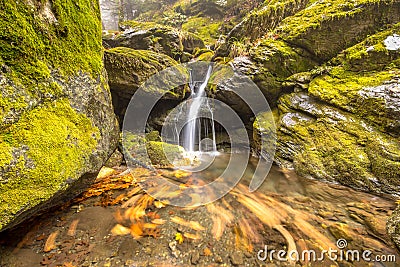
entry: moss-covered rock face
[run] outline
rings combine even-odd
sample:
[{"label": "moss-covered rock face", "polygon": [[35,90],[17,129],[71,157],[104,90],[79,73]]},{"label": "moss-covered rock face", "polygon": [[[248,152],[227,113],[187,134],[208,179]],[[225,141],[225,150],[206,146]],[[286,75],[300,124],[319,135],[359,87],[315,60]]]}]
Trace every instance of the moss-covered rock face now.
[{"label": "moss-covered rock face", "polygon": [[359,189],[367,190],[371,192],[397,194],[400,187],[400,181],[394,178],[400,176],[400,146],[397,139],[380,131],[357,116],[325,104],[319,100],[304,93],[294,93],[281,98],[279,106],[281,115],[279,124],[277,158],[278,162],[285,163],[285,161],[293,162],[296,170],[300,175],[344,184]]},{"label": "moss-covered rock face", "polygon": [[124,152],[125,156],[129,155],[127,159],[128,166],[140,166],[148,168],[153,168],[153,166],[160,167],[172,167],[175,160],[182,160],[184,156],[185,151],[183,147],[163,142],[158,132],[156,131],[149,133],[145,136],[141,136],[130,133],[131,132],[123,131],[123,144]]},{"label": "moss-covered rock face", "polygon": [[103,42],[106,47],[126,47],[141,50],[150,50],[159,53],[165,54],[177,60],[182,60],[183,52],[193,52],[195,48],[204,48],[205,46],[201,38],[198,37],[194,34],[186,32],[167,26],[162,25],[152,22],[147,22],[127,21],[120,24],[120,27],[125,31],[114,34],[108,34],[103,37]]},{"label": "moss-covered rock face", "polygon": [[[127,107],[131,98],[140,86],[153,75],[169,67],[178,65],[178,62],[166,55],[146,50],[136,50],[124,47],[118,47],[105,51],[105,66],[108,73],[110,89],[113,96],[113,100],[115,109],[115,113],[119,116],[122,122]],[[181,86],[165,93],[163,99],[174,100],[182,100],[185,94],[185,87]],[[159,92],[161,88],[153,88],[148,85],[147,90],[152,89]],[[163,82],[169,82],[174,83],[173,79]],[[181,77],[173,77],[179,80]],[[149,91],[150,95],[153,92]]]},{"label": "moss-covered rock face", "polygon": [[261,37],[273,29],[284,19],[289,16],[293,15],[297,12],[305,8],[310,1],[311,0],[273,0],[271,1],[266,1],[262,7],[248,14],[229,34],[227,38],[229,41],[233,41],[233,39],[240,40],[244,38],[248,38],[251,40],[255,40]]},{"label": "moss-covered rock face", "polygon": [[292,16],[286,18],[274,31],[277,34],[284,40],[299,47],[302,47],[310,51],[319,58],[323,60],[328,60],[344,49],[362,40],[382,27],[393,23],[397,23],[400,12],[400,4],[395,1],[366,0],[354,2],[334,0],[320,2],[310,1],[310,4],[306,8]]},{"label": "moss-covered rock face", "polygon": [[283,41],[268,37],[264,39],[254,47],[250,49],[247,55],[235,57],[232,62],[233,66],[239,69],[244,73],[250,76],[255,83],[256,83],[268,100],[271,106],[275,106],[278,98],[285,92],[282,84],[287,78],[296,73],[303,72],[310,70],[318,64],[307,51],[300,48],[293,48]]},{"label": "moss-covered rock face", "polygon": [[110,94],[107,83],[107,76],[103,68],[102,57],[100,16],[98,3],[90,0],[78,1],[54,1],[30,1],[22,3],[1,1],[2,8],[0,12],[0,65],[0,145],[1,149],[0,170],[0,231],[13,226],[41,210],[63,202],[84,190],[115,148],[118,138],[118,128],[112,108]]}]

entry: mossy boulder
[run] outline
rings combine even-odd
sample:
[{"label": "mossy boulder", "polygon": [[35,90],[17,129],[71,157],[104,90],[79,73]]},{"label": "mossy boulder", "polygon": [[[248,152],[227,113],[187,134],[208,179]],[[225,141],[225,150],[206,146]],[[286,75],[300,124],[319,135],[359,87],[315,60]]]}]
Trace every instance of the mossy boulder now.
[{"label": "mossy boulder", "polygon": [[[306,7],[310,2],[310,0],[273,0],[264,3],[261,7],[251,12],[237,25],[229,33],[227,37],[227,43],[230,44],[235,40],[240,40],[247,38],[253,41],[263,36],[267,33],[272,30],[284,19],[289,16],[293,15]],[[221,48],[218,54],[222,55],[223,53]]]},{"label": "mossy boulder", "polygon": [[192,52],[196,47],[200,48],[204,48],[204,44],[202,40],[195,35],[167,26],[162,25],[152,22],[147,22],[127,21],[119,24],[123,31],[110,35],[105,35],[103,38],[103,42],[106,47],[125,47],[140,50],[150,50],[159,53],[165,54],[176,60],[181,60],[184,52]]},{"label": "mossy boulder", "polygon": [[303,92],[283,96],[279,101],[280,117],[278,128],[278,139],[276,159],[281,164],[292,162],[295,169],[302,176],[335,182],[371,192],[396,194],[400,188],[400,181],[394,178],[400,176],[400,147],[397,138],[382,132],[366,121],[352,114],[331,106]]},{"label": "mossy boulder", "polygon": [[250,49],[248,55],[234,58],[232,62],[233,66],[249,76],[255,82],[266,97],[271,105],[274,106],[280,96],[285,93],[282,83],[289,77],[296,73],[308,71],[310,70],[318,64],[307,51],[300,48],[293,48],[283,41],[272,38],[265,38],[256,46]]},{"label": "mossy boulder", "polygon": [[79,1],[31,1],[20,3],[9,1],[1,1],[0,22],[1,41],[0,52],[0,94],[0,145],[1,149],[0,166],[0,231],[14,226],[33,215],[37,215],[44,209],[63,203],[83,191],[95,178],[100,168],[115,149],[118,139],[118,126],[113,112],[106,74],[102,63],[101,27],[99,5],[96,1],[85,0]]},{"label": "mossy boulder", "polygon": [[286,18],[280,24],[274,31],[277,35],[285,41],[296,46],[304,48],[322,60],[329,60],[335,56],[344,49],[361,41],[369,35],[374,33],[378,30],[387,25],[397,23],[400,15],[400,3],[396,1],[374,0],[364,0],[355,2],[349,1],[330,0],[318,2],[311,1],[307,7],[294,15]]},{"label": "mossy boulder", "polygon": [[[166,55],[146,50],[136,50],[124,47],[117,47],[105,51],[105,55],[104,59],[105,63],[105,67],[108,73],[110,87],[113,98],[115,113],[119,116],[122,121],[127,107],[131,98],[140,86],[153,75],[169,67],[178,65],[178,62]],[[183,85],[165,93],[163,99],[174,100],[182,100],[185,94],[185,88]],[[146,87],[149,94],[160,91],[160,88]],[[181,77],[170,75],[169,78],[183,79]],[[168,81],[162,81],[174,83],[174,81],[168,79]],[[182,69],[182,75],[186,75],[184,72]]]},{"label": "mossy boulder", "polygon": [[345,50],[330,62],[330,67],[322,74],[314,78],[309,85],[308,90],[310,94],[330,104],[355,114],[359,117],[367,120],[377,126],[381,131],[388,132],[394,135],[398,135],[400,128],[400,124],[399,120],[400,114],[400,95],[398,90],[400,83],[399,79],[400,71],[400,49],[393,49],[385,44],[390,37],[394,36],[400,29],[400,24],[396,24],[388,29],[371,36],[360,43]]},{"label": "mossy boulder", "polygon": [[185,152],[184,147],[163,142],[160,137],[158,132],[154,131],[145,135],[138,135],[125,131],[124,130],[122,139],[125,158],[129,166],[140,166],[151,169],[155,166],[158,167],[172,167],[175,160],[182,160]]}]

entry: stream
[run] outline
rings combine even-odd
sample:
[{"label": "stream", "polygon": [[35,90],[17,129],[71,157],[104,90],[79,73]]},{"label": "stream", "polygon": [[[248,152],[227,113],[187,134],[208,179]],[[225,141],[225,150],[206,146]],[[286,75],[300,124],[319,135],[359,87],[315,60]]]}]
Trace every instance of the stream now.
[{"label": "stream", "polygon": [[[273,166],[266,180],[256,192],[249,193],[248,186],[257,163],[257,158],[251,158],[242,181],[224,197],[208,205],[191,208],[179,208],[153,199],[138,186],[137,181],[144,177],[172,177],[189,187],[194,180],[208,182],[219,176],[229,161],[230,154],[220,154],[206,170],[195,174],[179,170],[163,169],[153,172],[140,168],[130,171],[124,166],[103,169],[92,187],[69,203],[51,210],[13,230],[0,234],[0,266],[191,266],[338,266],[397,266],[399,257],[385,230],[385,223],[395,206],[394,200],[353,190],[343,186],[298,177],[293,171]],[[278,250],[291,251],[294,259],[278,256]],[[337,250],[336,257],[321,256],[323,250]],[[359,251],[360,259],[350,257],[345,251]],[[361,257],[366,250],[370,261],[366,261]],[[317,258],[307,255],[309,251],[314,251]]]}]

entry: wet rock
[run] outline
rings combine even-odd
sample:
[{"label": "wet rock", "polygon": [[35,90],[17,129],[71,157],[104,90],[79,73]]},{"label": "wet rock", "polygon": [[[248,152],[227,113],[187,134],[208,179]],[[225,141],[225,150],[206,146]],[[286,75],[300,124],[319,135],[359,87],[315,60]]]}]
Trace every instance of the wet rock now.
[{"label": "wet rock", "polygon": [[111,168],[114,167],[119,166],[123,163],[124,157],[123,159],[123,155],[118,149],[114,151],[114,152],[111,156],[107,161],[104,166]]},{"label": "wet rock", "polygon": [[223,260],[221,256],[217,255],[216,254],[215,258],[214,258],[216,263],[223,263]]},{"label": "wet rock", "polygon": [[[13,226],[34,215],[39,215],[40,211],[65,202],[83,191],[95,179],[96,174],[115,149],[118,141],[118,127],[112,107],[111,97],[107,83],[107,76],[103,68],[100,29],[101,25],[99,13],[91,1],[82,1],[79,6],[66,3],[59,3],[56,8],[46,1],[41,4],[35,3],[21,3],[17,6],[10,3],[3,7],[1,24],[6,23],[12,30],[5,32],[3,48],[13,57],[1,55],[0,88],[2,111],[0,117],[0,145],[1,149],[0,169],[1,197],[0,212],[0,230]],[[13,21],[2,21],[7,16],[14,17]],[[14,43],[15,38],[27,41],[22,43]],[[67,14],[76,14],[73,19]]]},{"label": "wet rock", "polygon": [[388,234],[393,242],[394,242],[398,249],[400,249],[400,206],[398,206],[394,211],[392,215],[389,219],[386,225],[386,229]]},{"label": "wet rock", "polygon": [[162,53],[167,55],[176,60],[180,60],[184,52],[192,53],[197,48],[205,48],[204,42],[200,38],[193,34],[185,32],[180,32],[173,28],[153,23],[144,23],[133,21],[128,21],[121,24],[122,30],[124,31],[116,35],[107,35],[103,37],[103,43],[109,47],[125,47],[140,50],[151,50],[157,53]]},{"label": "wet rock", "polygon": [[[138,50],[134,50],[129,48],[120,47],[106,50],[105,57],[105,66],[108,72],[110,89],[113,96],[113,101],[115,112],[119,117],[122,122],[127,107],[131,98],[140,86],[153,75],[160,71],[172,66],[178,65],[177,62],[168,56],[150,51]],[[159,92],[163,94],[165,99],[181,99],[184,95],[184,86],[173,89],[177,91]],[[170,74],[171,79],[165,82],[173,82],[183,78],[182,77]],[[160,89],[155,87],[154,92]],[[150,84],[146,89],[150,88]],[[149,95],[153,92],[149,91]]]},{"label": "wet rock", "polygon": [[238,266],[243,264],[244,262],[243,254],[240,252],[234,252],[230,257],[231,262],[234,266]]},{"label": "wet rock", "polygon": [[191,257],[191,262],[193,265],[197,265],[198,264],[200,259],[200,255],[198,251],[194,251],[196,252],[192,252]]},{"label": "wet rock", "polygon": [[271,38],[265,38],[256,46],[251,49],[248,57],[238,57],[233,60],[232,65],[240,70],[254,81],[263,93],[271,105],[274,106],[278,98],[287,91],[283,85],[284,80],[296,73],[309,71],[318,64],[307,51],[303,50],[300,48],[294,48],[282,41]]},{"label": "wet rock", "polygon": [[169,243],[169,247],[173,256],[176,258],[178,258],[181,253],[177,248],[177,242],[175,241],[173,241]]},{"label": "wet rock", "polygon": [[281,165],[292,161],[296,171],[303,176],[337,182],[360,189],[376,192],[396,193],[399,183],[394,177],[400,172],[399,160],[396,155],[400,153],[400,148],[393,137],[380,131],[355,115],[341,110],[327,104],[303,92],[290,94],[280,98],[279,107],[281,114],[278,126],[278,140],[275,160]]},{"label": "wet rock", "polygon": [[[363,3],[348,2],[345,4],[339,1],[331,1],[314,3],[296,15],[286,19],[279,25],[275,31],[280,37],[287,42],[306,49],[321,59],[328,60],[344,49],[355,44],[361,39],[365,38],[383,26],[388,24],[397,23],[400,12],[400,4],[395,2],[389,3],[377,0]],[[322,15],[329,9],[329,16]]]}]

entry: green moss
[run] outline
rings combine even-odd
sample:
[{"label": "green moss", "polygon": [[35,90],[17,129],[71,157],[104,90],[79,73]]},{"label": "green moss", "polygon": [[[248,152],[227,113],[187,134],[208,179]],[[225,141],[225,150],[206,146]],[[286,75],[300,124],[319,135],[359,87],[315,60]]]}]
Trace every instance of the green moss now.
[{"label": "green moss", "polygon": [[[3,62],[12,68],[23,81],[38,80],[48,77],[49,73],[48,67],[56,69],[67,75],[75,74],[78,70],[98,76],[102,67],[101,26],[99,14],[99,4],[90,0],[71,1],[52,0],[51,4],[46,2],[33,6],[33,5],[2,0],[0,3],[2,7],[0,11],[0,56]],[[51,12],[56,20],[41,18],[45,12]]]},{"label": "green moss", "polygon": [[396,52],[392,52],[387,50],[384,44],[384,40],[389,36],[399,32],[400,30],[400,23],[393,25],[389,25],[387,29],[370,36],[363,41],[347,49],[339,54],[336,58],[332,60],[332,64],[342,66],[345,70],[354,71],[371,71],[375,70],[378,71],[390,67],[390,63],[396,60],[400,55]]},{"label": "green moss", "polygon": [[222,23],[218,21],[212,22],[214,21],[210,21],[210,18],[200,17],[190,17],[187,22],[182,25],[182,29],[186,31],[194,33],[200,37],[207,45],[210,45],[215,44],[220,34],[219,29],[222,24]]},{"label": "green moss", "polygon": [[196,59],[199,61],[203,61],[210,62],[214,56],[214,52],[205,52],[207,53],[203,53]]},{"label": "green moss", "polygon": [[[72,109],[68,100],[60,99],[60,100],[43,104],[21,117],[19,121],[8,128],[0,134],[1,147],[10,151],[10,147],[21,150],[26,150],[24,154],[14,159],[18,163],[7,166],[8,171],[3,178],[9,182],[0,185],[0,207],[1,221],[0,228],[8,223],[11,218],[18,213],[47,200],[58,191],[67,186],[66,181],[81,175],[80,171],[89,163],[89,156],[96,147],[99,139],[99,131],[88,118]],[[2,163],[9,163],[10,157],[6,155]]]},{"label": "green moss", "polygon": [[0,148],[0,168],[2,168],[7,165],[10,164],[13,158],[12,153],[12,148],[9,144],[2,140],[0,140],[1,145]]},{"label": "green moss", "polygon": [[124,130],[122,141],[123,142],[124,154],[129,157],[127,160],[129,164],[135,165],[140,164],[138,165],[149,167],[153,165],[164,167],[171,166],[173,160],[182,158],[184,151],[183,147],[162,142],[157,131],[149,133],[146,137],[140,136]]},{"label": "green moss", "polygon": [[274,76],[283,77],[280,79],[285,79],[295,73],[307,71],[314,67],[317,63],[310,59],[304,51],[294,49],[285,42],[281,40],[272,38],[265,38],[255,47],[250,51],[252,58],[256,61],[262,63],[267,72],[274,73]]},{"label": "green moss", "polygon": [[294,93],[280,98],[280,110],[283,114],[281,118],[278,134],[278,150],[277,155],[279,159],[287,159],[293,161],[296,170],[300,175],[323,180],[333,181],[356,188],[376,192],[396,192],[399,184],[398,177],[400,170],[400,148],[397,139],[386,134],[354,115],[326,104],[308,96],[304,93]]},{"label": "green moss", "polygon": [[153,165],[166,166],[171,166],[173,162],[170,162],[181,157],[182,157],[184,150],[183,148],[179,146],[166,143],[163,142],[149,141],[146,145],[148,155],[151,160]]},{"label": "green moss", "polygon": [[[117,47],[112,49],[107,50],[105,54],[106,62],[106,67],[108,71],[109,83],[111,86],[132,92],[132,90],[140,86],[149,78],[158,72],[163,70],[168,67],[175,66],[180,70],[182,75],[187,76],[187,72],[183,67],[178,66],[178,62],[166,55],[147,50],[136,50],[129,48],[121,47]],[[168,77],[169,80],[166,80],[165,85],[166,87],[170,81],[171,87],[167,94],[172,97],[180,98],[185,94],[178,88],[173,87],[175,81],[170,79],[175,77]],[[152,87],[148,83],[146,89],[149,93],[153,92],[164,93],[167,88]],[[182,79],[182,76],[176,76],[175,79]]]},{"label": "green moss", "polygon": [[310,1],[308,7],[292,16],[289,17],[282,21],[281,25],[277,29],[286,39],[292,39],[306,32],[310,29],[314,29],[319,27],[323,21],[327,21],[334,20],[341,17],[350,16],[363,11],[363,10],[360,6],[372,3],[379,2],[378,0],[363,0],[355,2],[340,0],[329,0],[325,1]]},{"label": "green moss", "polygon": [[236,37],[249,37],[252,41],[263,36],[281,22],[285,17],[290,16],[302,9],[305,8],[309,0],[273,0],[271,1],[267,1],[262,8],[256,10],[247,15],[247,16],[242,23],[243,25],[241,30],[237,33],[232,33]]},{"label": "green moss", "polygon": [[385,177],[387,180],[386,184],[399,184],[398,178],[400,177],[400,145],[398,142],[388,139],[384,139],[381,137],[373,142],[369,142],[366,147],[366,151],[371,161],[371,167],[373,172],[379,177]]},{"label": "green moss", "polygon": [[314,79],[310,84],[309,89],[309,93],[323,100],[333,104],[339,107],[344,107],[350,105],[358,96],[358,92],[363,88],[381,85],[385,81],[389,80],[396,74],[388,71],[365,73],[356,73],[349,71],[347,71],[341,67],[335,67],[327,74]]},{"label": "green moss", "polygon": [[2,65],[2,72],[7,80],[7,85],[0,88],[0,122],[12,111],[18,114],[30,105],[63,96],[62,89],[51,77],[51,72],[56,71],[59,77],[68,77],[81,72],[86,73],[97,79],[103,67],[102,56],[100,12],[98,3],[90,0],[68,1],[61,0],[43,1],[39,3],[28,2],[20,3],[13,1],[0,0],[1,9],[0,14],[0,61]]}]

